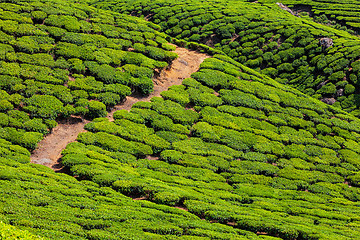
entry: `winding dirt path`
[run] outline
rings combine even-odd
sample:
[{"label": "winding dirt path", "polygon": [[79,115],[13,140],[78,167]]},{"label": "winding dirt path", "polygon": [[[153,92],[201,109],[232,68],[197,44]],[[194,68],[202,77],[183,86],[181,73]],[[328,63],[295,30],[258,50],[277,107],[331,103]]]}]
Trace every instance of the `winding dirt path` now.
[{"label": "winding dirt path", "polygon": [[69,120],[58,123],[58,126],[53,129],[51,133],[46,136],[38,145],[37,149],[34,150],[30,158],[32,163],[44,165],[49,167],[56,171],[60,171],[62,167],[58,161],[61,157],[61,153],[64,148],[71,142],[75,141],[79,133],[84,132],[84,126],[90,121],[86,120],[82,120],[79,118],[70,118]]},{"label": "winding dirt path", "polygon": [[[161,91],[166,91],[171,85],[180,85],[183,79],[190,77],[190,75],[198,70],[200,65],[204,59],[211,57],[205,54],[183,48],[177,47],[175,51],[180,57],[174,60],[170,68],[166,70],[163,70],[157,78],[153,79],[154,83],[154,90],[149,96],[140,96],[136,94],[126,97],[126,100],[121,104],[115,106],[109,113],[107,117],[112,121],[114,112],[121,109],[130,110],[133,104],[139,101],[150,101],[151,97],[160,96]],[[78,118],[72,118],[65,122],[60,122],[57,127],[38,144],[38,148],[34,150],[30,158],[32,163],[45,165],[56,171],[61,171],[62,166],[59,161],[62,155],[61,154],[62,150],[71,142],[76,141],[78,134],[85,131],[84,127],[89,121]]]},{"label": "winding dirt path", "polygon": [[170,86],[175,85],[180,85],[185,78],[189,78],[192,74],[198,70],[200,65],[205,59],[210,57],[209,55],[186,49],[177,47],[175,51],[179,56],[176,60],[174,60],[170,68],[171,69],[163,70],[157,78],[153,79],[154,85],[154,91],[147,96],[141,96],[137,94],[127,96],[125,102],[121,104],[115,106],[112,110],[108,115],[109,120],[112,121],[114,112],[123,109],[130,110],[133,104],[139,101],[150,101],[151,97],[160,96],[160,93],[167,90]]}]

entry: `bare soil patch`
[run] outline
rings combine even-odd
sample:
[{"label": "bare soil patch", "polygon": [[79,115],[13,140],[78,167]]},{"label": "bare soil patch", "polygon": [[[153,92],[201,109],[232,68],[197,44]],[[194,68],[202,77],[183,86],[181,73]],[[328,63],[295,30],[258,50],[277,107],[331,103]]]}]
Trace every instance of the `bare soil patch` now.
[{"label": "bare soil patch", "polygon": [[[173,61],[172,65],[167,69],[162,71],[157,77],[153,79],[154,83],[154,91],[147,96],[143,96],[136,94],[126,97],[125,101],[121,104],[115,106],[109,113],[107,117],[112,121],[114,112],[121,109],[130,110],[133,104],[139,101],[150,101],[151,97],[160,96],[161,92],[166,90],[173,85],[180,85],[183,79],[190,77],[192,73],[196,72],[203,60],[211,56],[205,54],[183,48],[176,48],[175,51],[180,57]],[[60,161],[62,150],[71,142],[76,141],[78,134],[85,131],[83,126],[90,121],[74,117],[58,124],[58,126],[39,143],[37,149],[33,151],[31,158],[31,162],[37,164],[41,164],[49,167],[56,171],[61,171],[62,167]]]},{"label": "bare soil patch", "polygon": [[185,78],[189,78],[192,74],[198,70],[200,65],[205,59],[210,57],[209,55],[190,50],[183,48],[176,48],[175,52],[180,56],[175,60],[173,62],[169,69],[163,70],[157,77],[153,79],[154,85],[154,91],[147,96],[142,96],[138,94],[134,94],[130,96],[127,96],[125,101],[121,104],[115,106],[109,113],[107,117],[112,121],[114,112],[121,109],[130,110],[133,104],[139,101],[150,101],[151,97],[160,96],[160,93],[167,90],[170,86],[175,85],[180,85]]},{"label": "bare soil patch", "polygon": [[89,122],[89,121],[74,117],[71,118],[58,123],[58,126],[53,129],[51,133],[46,136],[38,145],[37,149],[35,149],[31,155],[31,163],[41,164],[49,167],[56,171],[60,171],[62,167],[58,161],[61,157],[61,153],[64,148],[71,142],[75,141],[79,133],[84,132],[84,128],[85,124]]},{"label": "bare soil patch", "polygon": [[184,206],[174,206],[175,208],[180,209],[186,211],[190,211]]},{"label": "bare soil patch", "polygon": [[156,156],[149,155],[148,154],[145,158],[149,160],[159,160],[160,158]]}]

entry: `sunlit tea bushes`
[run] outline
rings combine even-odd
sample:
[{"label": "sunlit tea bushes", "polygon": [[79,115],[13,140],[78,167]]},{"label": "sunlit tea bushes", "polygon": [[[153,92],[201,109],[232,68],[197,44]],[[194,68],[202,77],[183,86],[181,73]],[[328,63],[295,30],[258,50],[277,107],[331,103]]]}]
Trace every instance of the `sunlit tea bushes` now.
[{"label": "sunlit tea bushes", "polygon": [[[115,105],[122,102],[126,97],[136,91],[142,94],[147,94],[153,91],[152,78],[154,74],[154,69],[161,70],[177,57],[173,47],[167,44],[166,35],[158,32],[159,26],[130,16],[102,11],[89,6],[58,1],[17,1],[1,4],[0,25],[0,86],[1,90],[0,103],[0,110],[3,114],[1,127],[7,132],[11,131],[20,136],[24,135],[23,130],[28,131],[25,143],[16,139],[15,135],[11,137],[1,136],[8,140],[26,147],[33,149],[41,138],[37,133],[46,134],[56,125],[54,120],[75,115],[92,119],[106,115],[106,110]],[[31,117],[26,120],[14,122],[8,120],[15,118],[10,114],[14,111],[23,111]],[[144,51],[140,51],[135,45],[142,44]]]},{"label": "sunlit tea bushes", "polygon": [[34,240],[38,239],[38,240],[43,239],[45,239],[38,236],[33,235],[26,231],[21,231],[10,225],[0,222],[0,230],[2,235],[0,236],[4,239],[14,239],[18,238],[26,240]]},{"label": "sunlit tea bushes", "polygon": [[[123,110],[115,113],[113,122],[103,119],[96,119],[85,126],[89,132],[79,135],[78,142],[70,144],[64,152],[63,162],[78,179],[89,180],[135,198],[169,206],[184,207],[191,213],[207,220],[255,233],[264,232],[268,235],[288,239],[303,237],[307,239],[351,238],[359,234],[355,228],[346,227],[349,221],[357,221],[358,168],[359,148],[357,142],[359,120],[338,109],[316,100],[245,67],[229,58],[220,55],[205,60],[199,71],[180,86],[174,86],[161,94],[166,100],[154,97],[150,103],[140,102],[134,105],[130,112]],[[193,90],[214,96],[215,105],[205,104],[190,96]],[[214,63],[225,69],[222,73],[228,80],[213,78],[220,71],[213,67]],[[179,91],[179,99],[175,93]]]},{"label": "sunlit tea bushes", "polygon": [[[291,0],[282,2],[289,7],[297,11],[300,16],[307,17],[311,16],[315,21],[324,24],[329,25],[337,29],[346,30],[352,33],[358,33],[360,25],[358,16],[356,12],[359,8],[357,1],[350,2],[348,1],[328,1],[324,2],[314,1],[295,1]],[[268,3],[274,1],[269,1],[265,0],[260,2]]]},{"label": "sunlit tea bushes", "polygon": [[[360,121],[340,108],[353,111],[357,98],[357,40],[347,33],[316,24],[307,20],[294,18],[276,6],[262,6],[256,3],[224,2],[133,2],[126,6],[114,1],[118,11],[146,16],[152,23],[116,13],[98,10],[85,5],[59,1],[15,1],[0,4],[0,133],[0,192],[0,222],[51,239],[359,239],[359,189],[360,147],[358,143]],[[204,61],[199,70],[179,86],[174,86],[149,102],[137,102],[130,111],[120,110],[114,114],[114,122],[105,118],[107,110],[135,91],[144,94],[151,92],[153,73],[166,67],[175,57],[165,39],[169,39],[155,23],[160,23],[166,33],[179,39],[173,42],[212,53],[225,52]],[[85,126],[85,131],[63,151],[61,162],[70,176],[52,171],[44,166],[29,164],[29,149],[35,148],[38,141],[56,125],[55,121],[73,115],[94,119]],[[319,36],[333,37],[335,45],[326,50],[319,45]],[[306,95],[299,89],[327,102],[337,93],[335,106],[330,106]],[[216,46],[217,50],[187,40]],[[95,5],[114,8],[105,1]],[[245,66],[262,71],[266,76]],[[297,86],[299,90],[292,89],[289,84]]]},{"label": "sunlit tea bushes", "polygon": [[[144,17],[161,26],[164,32],[175,38],[174,42],[186,44],[186,40],[210,46],[247,66],[262,72],[278,81],[292,86],[307,94],[352,113],[357,116],[359,112],[355,110],[360,104],[357,96],[359,92],[357,83],[358,75],[357,63],[360,56],[358,39],[343,29],[337,29],[322,24],[315,23],[303,14],[299,18],[283,10],[273,1],[265,1],[261,4],[254,2],[228,1],[224,2],[210,1],[154,1],[143,1],[110,0],[101,2],[95,1],[89,1],[95,6],[120,12]],[[351,10],[358,8],[355,3],[346,3],[342,1],[338,3],[312,1],[308,2],[296,1],[285,1],[284,4],[288,4],[296,10],[308,11],[307,6],[313,7],[312,11],[317,17],[324,13],[329,17],[342,21],[346,26],[356,25],[356,16],[347,21],[348,14],[354,14]],[[221,76],[225,69],[215,63],[209,65],[222,72],[212,72],[214,79]],[[322,46],[319,41],[324,38],[330,38],[333,45],[329,47]],[[226,67],[226,73],[230,73],[232,69]],[[210,76],[208,77],[209,86],[215,87],[210,82]],[[200,75],[209,74],[206,69]],[[220,77],[226,82],[225,76]]]},{"label": "sunlit tea bushes", "polygon": [[[134,201],[130,198],[123,195],[108,187],[102,187],[94,182],[86,181],[79,182],[72,177],[62,174],[56,174],[51,170],[39,165],[22,164],[6,155],[7,160],[1,156],[0,178],[1,192],[4,197],[0,206],[2,210],[0,218],[6,225],[1,223],[0,228],[3,239],[12,239],[16,237],[23,239],[44,239],[34,237],[38,235],[48,239],[68,238],[88,239],[95,238],[101,239],[138,238],[161,238],[168,237],[192,239],[216,236],[222,236],[222,239],[230,238],[245,239],[256,237],[254,233],[219,224],[213,224],[183,210],[170,207],[159,203],[169,203],[176,198],[175,194],[158,194],[156,197],[158,204],[147,201]],[[119,153],[107,158],[110,164],[120,160],[134,161],[135,157]],[[110,182],[110,175],[103,175],[97,179],[103,186]],[[105,153],[112,153],[95,147],[93,151],[94,156],[101,157]],[[125,189],[125,184],[117,180],[116,187]],[[10,228],[8,224],[15,225],[17,229]],[[193,232],[187,232],[187,229],[197,229]],[[86,159],[80,155],[77,160]],[[27,232],[16,229],[29,230]]]}]

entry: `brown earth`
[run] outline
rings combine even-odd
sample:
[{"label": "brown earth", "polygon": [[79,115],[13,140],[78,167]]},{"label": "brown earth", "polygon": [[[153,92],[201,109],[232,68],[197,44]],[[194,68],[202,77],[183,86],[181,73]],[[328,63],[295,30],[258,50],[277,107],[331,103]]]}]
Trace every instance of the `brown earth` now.
[{"label": "brown earth", "polygon": [[[130,110],[133,104],[139,101],[150,101],[151,98],[155,96],[160,96],[161,92],[166,90],[173,85],[180,85],[183,79],[190,77],[190,75],[198,70],[201,63],[210,56],[183,48],[176,48],[175,52],[180,56],[175,60],[174,60],[170,68],[162,71],[159,76],[153,79],[154,83],[154,91],[147,96],[141,96],[136,94],[126,97],[126,100],[121,104],[115,106],[109,113],[107,117],[112,121],[114,112],[121,109]],[[78,134],[85,131],[83,126],[90,121],[74,117],[59,123],[57,127],[41,141],[31,155],[31,162],[37,164],[41,164],[49,167],[56,171],[61,171],[62,167],[60,161],[62,150],[71,142],[76,141]]]},{"label": "brown earth", "polygon": [[41,164],[49,167],[58,172],[62,167],[58,161],[61,157],[61,153],[64,148],[71,142],[75,141],[79,133],[84,132],[84,125],[90,121],[75,117],[71,118],[58,123],[58,126],[53,129],[51,133],[46,136],[38,145],[37,149],[35,149],[31,155],[31,162],[37,164]]},{"label": "brown earth", "polygon": [[160,93],[167,90],[170,86],[175,85],[180,85],[183,79],[190,77],[192,73],[196,72],[199,68],[200,64],[204,61],[204,59],[211,57],[205,54],[183,48],[176,48],[175,52],[180,56],[175,60],[173,62],[169,69],[163,70],[158,77],[153,79],[154,85],[154,91],[147,96],[143,96],[136,94],[130,95],[132,96],[127,96],[125,102],[121,104],[115,106],[112,110],[108,115],[109,120],[112,121],[113,119],[112,117],[114,112],[121,109],[130,110],[133,104],[139,101],[150,101],[151,97],[160,96]]}]

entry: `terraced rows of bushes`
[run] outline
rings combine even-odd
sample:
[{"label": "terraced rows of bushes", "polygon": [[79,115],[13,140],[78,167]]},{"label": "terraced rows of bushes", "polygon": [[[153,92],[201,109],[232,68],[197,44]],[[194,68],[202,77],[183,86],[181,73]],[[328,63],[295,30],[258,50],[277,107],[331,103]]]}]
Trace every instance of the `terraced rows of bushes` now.
[{"label": "terraced rows of bushes", "polygon": [[[360,2],[356,0],[352,1],[348,1],[344,0],[336,1],[331,0],[327,1],[323,1],[313,0],[309,1],[295,0],[286,0],[282,2],[299,14],[300,16],[304,16],[309,15],[315,19],[313,20],[326,24],[330,24],[339,29],[350,30],[349,32],[351,32],[355,34],[359,34],[360,24],[360,20],[359,16],[360,10]],[[265,4],[270,3],[274,3],[277,1],[267,0],[260,0],[259,2]]]},{"label": "terraced rows of bushes", "polygon": [[31,234],[26,231],[21,231],[10,225],[0,222],[0,230],[1,236],[0,234],[1,239],[8,240],[13,239],[32,240],[39,240],[44,239],[37,236]]},{"label": "terraced rows of bushes", "polygon": [[[0,190],[1,194],[0,209],[0,221],[13,225],[18,229],[27,230],[35,235],[39,235],[47,239],[101,239],[105,240],[120,239],[211,239],[198,236],[216,236],[222,239],[256,239],[256,234],[220,224],[211,223],[183,210],[146,201],[135,201],[108,187],[102,187],[94,182],[86,181],[79,181],[72,177],[64,174],[57,174],[52,170],[44,166],[32,164],[22,164],[9,158],[0,157]],[[17,239],[24,239],[25,233],[12,229],[12,232],[6,233],[7,227],[0,224],[0,239],[14,239],[11,233],[21,236]]]},{"label": "terraced rows of bushes", "polygon": [[72,4],[61,1],[11,1],[0,3],[0,137],[30,149],[34,149],[43,136],[58,124],[54,121],[59,117],[66,118],[73,115],[89,118],[97,117],[106,115],[106,109],[120,102],[134,91],[147,94],[153,90],[152,78],[155,70],[159,71],[167,66],[177,55],[170,51],[175,48],[167,44],[164,34],[157,32],[158,26],[133,17],[103,11],[84,5]]},{"label": "terraced rows of bushes", "polygon": [[[62,163],[80,180],[91,181],[103,187],[109,187],[125,195],[159,204],[183,208],[200,218],[259,234],[263,232],[271,236],[287,239],[359,239],[358,216],[360,157],[359,132],[360,121],[351,115],[282,85],[241,65],[226,57],[219,55],[203,62],[200,71],[195,73],[180,86],[174,86],[162,94],[162,98],[154,97],[151,102],[139,102],[132,107],[131,111],[121,110],[114,114],[114,123],[105,118],[98,118],[85,126],[88,132],[79,134],[78,142],[70,143],[63,153]],[[210,232],[191,232],[195,235],[217,239],[229,239],[229,235]],[[187,231],[171,232],[169,225],[167,233],[185,235]]]},{"label": "terraced rows of bushes", "polygon": [[[150,1],[107,0],[109,1],[93,1],[95,6],[137,16],[143,16],[162,27],[164,32],[179,40],[197,42],[213,46],[235,60],[261,72],[273,78],[279,82],[293,86],[305,93],[359,116],[357,109],[360,105],[359,98],[359,69],[360,47],[358,38],[345,31],[337,30],[328,26],[315,23],[305,18],[296,17],[281,9],[275,4],[261,5],[263,4],[237,1],[166,1],[162,0]],[[334,46],[327,48],[320,45],[320,38],[331,38]]]},{"label": "terraced rows of bushes", "polygon": [[[295,17],[275,6],[235,1],[111,1],[85,1],[97,7],[112,9],[122,13],[144,16],[153,23],[137,18],[62,0],[13,0],[0,3],[0,238],[38,239],[36,235],[49,239],[322,239],[360,239],[359,199],[360,195],[360,123],[358,110],[359,40],[348,33]],[[199,71],[149,102],[137,102],[130,111],[122,110],[115,112],[113,122],[104,117],[107,110],[135,91],[146,94],[152,91],[152,77],[169,64],[176,57],[166,39],[170,39],[171,34],[175,43],[213,53],[222,53],[204,61]],[[77,141],[69,144],[63,152],[62,163],[69,174],[57,173],[47,167],[30,163],[30,150],[35,148],[38,141],[55,126],[60,118],[67,118],[73,115],[94,119],[84,127],[87,131],[79,135]],[[327,48],[319,46],[319,38],[332,37],[335,46]],[[327,101],[338,100],[331,107],[315,98]]]}]

